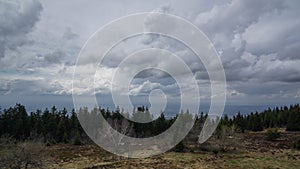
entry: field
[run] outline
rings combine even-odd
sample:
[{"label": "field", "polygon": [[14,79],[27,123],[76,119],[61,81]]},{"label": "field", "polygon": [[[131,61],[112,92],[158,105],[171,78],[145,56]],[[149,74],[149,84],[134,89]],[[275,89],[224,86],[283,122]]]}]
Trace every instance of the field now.
[{"label": "field", "polygon": [[68,150],[73,147],[65,146],[57,146],[51,150],[57,153],[53,159],[53,161],[48,161],[50,168],[290,168],[300,168],[300,153],[292,150],[285,150],[265,152],[236,152],[215,154],[210,152],[188,153],[182,153],[170,152],[154,157],[143,159],[127,159],[114,157],[106,154],[91,147],[82,146],[73,151],[77,152],[69,157]]},{"label": "field", "polygon": [[[47,146],[43,146],[39,151],[37,156],[32,155],[32,157],[37,158],[41,164],[38,168],[44,167],[45,168],[91,168],[95,169],[102,168],[199,168],[272,168],[282,168],[295,169],[300,168],[300,151],[293,148],[293,143],[296,138],[300,136],[300,132],[287,132],[283,130],[281,131],[281,137],[275,141],[267,141],[265,138],[265,131],[261,132],[249,132],[236,134],[221,145],[226,148],[226,151],[219,151],[216,148],[219,143],[218,139],[212,138],[206,143],[202,145],[199,145],[191,143],[187,144],[187,148],[185,148],[185,152],[174,152],[172,151],[149,158],[141,159],[130,159],[116,156],[103,150],[97,146],[92,144],[88,144],[77,146],[69,144],[59,144]],[[1,149],[2,156],[10,151],[3,148]],[[34,143],[28,150],[34,152]],[[29,168],[34,167],[29,164]]]}]

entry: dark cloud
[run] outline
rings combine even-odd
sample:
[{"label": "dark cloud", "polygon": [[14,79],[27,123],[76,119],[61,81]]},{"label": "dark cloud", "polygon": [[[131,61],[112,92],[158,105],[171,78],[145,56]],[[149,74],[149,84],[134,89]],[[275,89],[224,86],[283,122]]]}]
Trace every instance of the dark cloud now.
[{"label": "dark cloud", "polygon": [[66,56],[65,52],[61,51],[62,50],[58,50],[56,51],[52,52],[54,53],[47,54],[44,56],[44,60],[48,63],[52,64],[53,63],[61,63],[61,60]]},{"label": "dark cloud", "polygon": [[237,0],[233,0],[229,3],[227,3],[216,6],[209,11],[210,12],[200,13],[196,21],[202,30],[209,35],[213,36],[220,33],[233,38],[233,35],[237,33],[242,33],[251,25],[258,22],[259,18],[267,13],[271,13],[273,11],[280,10],[284,9],[284,2],[279,0],[268,0],[260,1],[262,0],[241,1]]},{"label": "dark cloud", "polygon": [[175,83],[177,82],[171,84],[165,85],[164,85],[159,82],[158,83],[150,81],[151,80],[147,80],[140,84],[138,84],[132,85],[130,88],[130,95],[135,96],[142,96],[149,95],[151,91],[155,90],[156,89],[161,89],[166,95],[173,96],[179,96],[180,94],[179,90],[179,86]]},{"label": "dark cloud", "polygon": [[[175,14],[187,19],[193,23],[206,33],[220,55],[226,74],[229,92],[228,93],[229,99],[235,98],[239,102],[245,97],[244,102],[263,102],[269,99],[273,101],[280,100],[293,100],[296,96],[300,96],[300,65],[300,19],[300,2],[296,0],[283,1],[279,0],[229,0],[223,1],[213,0],[209,1],[205,0],[182,1],[170,0],[162,3],[156,0],[157,3],[136,1],[129,6],[129,1],[116,2],[108,1],[104,2],[90,1],[82,5],[82,0],[76,0],[72,3],[61,1],[48,1],[26,0],[24,1],[0,1],[0,53],[1,65],[8,72],[0,77],[0,94],[15,93],[25,93],[25,95],[44,94],[57,94],[64,95],[70,92],[70,83],[75,62],[80,49],[91,34],[106,23],[119,17],[137,12],[152,11]],[[106,84],[113,71],[125,57],[140,49],[155,48],[165,49],[181,57],[195,75],[196,79],[206,82],[209,78],[204,66],[195,54],[187,47],[177,40],[159,35],[145,35],[138,37],[132,37],[113,48],[103,61],[104,68],[110,70],[102,73],[101,81]],[[174,80],[168,74],[154,70],[148,70],[138,74],[132,84],[135,94],[146,94],[153,89],[162,88],[169,93],[176,93],[177,89],[173,86]],[[136,59],[133,64],[147,65],[147,62],[165,62],[167,66],[170,61],[154,56],[148,60],[142,60]],[[160,29],[172,29],[176,23],[172,23],[166,27]],[[108,91],[107,85],[102,85],[101,91]],[[82,66],[82,72],[91,69],[87,66]],[[82,93],[93,90],[88,87]],[[148,22],[149,26],[156,25]],[[121,10],[110,10],[116,8]],[[175,71],[176,66],[172,65]],[[77,9],[81,9],[80,14]]]},{"label": "dark cloud", "polygon": [[63,39],[68,40],[73,40],[79,37],[79,35],[73,32],[71,28],[69,26],[64,33],[62,37]]},{"label": "dark cloud", "polygon": [[[279,59],[284,60],[290,59],[291,60],[300,60],[300,42],[298,42],[296,43],[290,44],[290,45],[282,49],[278,52]],[[300,27],[299,28],[300,30]]]},{"label": "dark cloud", "polygon": [[11,91],[10,84],[6,83],[7,84],[1,84],[0,89],[0,93],[1,95],[5,95],[5,94],[9,93],[10,89]]},{"label": "dark cloud", "polygon": [[[300,70],[294,64],[299,62],[299,55],[300,23],[298,17],[300,13],[298,9],[300,5],[294,1],[242,1],[232,0],[230,3],[217,5],[206,12],[200,13],[196,19],[196,22],[199,26],[209,37],[215,45],[216,49],[221,52],[221,56],[227,79],[227,81],[248,81],[255,79],[261,82],[274,81],[286,82],[291,83],[299,81],[299,74]],[[295,63],[289,61],[293,59]]]},{"label": "dark cloud", "polygon": [[17,79],[9,81],[12,94],[13,93],[18,93],[19,95],[34,94],[42,93],[45,88],[46,88],[45,84],[41,84],[42,82],[43,81],[33,79],[29,80],[30,79]]},{"label": "dark cloud", "polygon": [[60,82],[59,82],[54,79],[40,78],[36,78],[32,76],[29,76],[25,77],[11,80],[7,80],[5,84],[0,88],[0,92],[4,92],[4,94],[11,93],[9,94],[26,95],[40,95],[44,94],[48,95],[53,94],[62,95],[66,95],[70,94],[69,91],[64,90],[64,88]]},{"label": "dark cloud", "polygon": [[260,97],[271,96],[277,96],[277,98],[273,98],[273,100],[279,100],[283,99],[282,96],[286,95],[285,99],[293,100],[298,92],[300,91],[299,88],[300,83],[299,82],[291,83],[272,81],[262,83],[258,81],[254,80],[251,81],[234,83],[230,82],[229,81],[229,85],[239,91],[241,91],[247,95],[245,96],[253,97],[255,100],[255,97],[257,97],[258,101]]},{"label": "dark cloud", "polygon": [[0,45],[1,43],[0,52],[0,58],[3,58],[5,55],[7,50],[14,50],[18,47],[23,45],[28,42],[26,35],[27,33],[31,32],[34,26],[37,22],[39,20],[40,14],[43,8],[40,2],[36,0],[25,0],[23,1],[0,1]]},{"label": "dark cloud", "polygon": [[170,74],[169,74],[166,72],[160,70],[154,69],[149,69],[145,70],[139,73],[134,77],[137,78],[142,78],[140,79],[151,78],[162,79],[166,78],[171,77]]}]

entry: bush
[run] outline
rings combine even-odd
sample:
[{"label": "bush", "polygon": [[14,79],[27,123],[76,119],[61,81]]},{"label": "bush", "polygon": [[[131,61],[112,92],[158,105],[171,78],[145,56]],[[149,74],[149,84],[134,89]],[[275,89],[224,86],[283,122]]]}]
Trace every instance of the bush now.
[{"label": "bush", "polygon": [[278,138],[280,137],[280,131],[279,133],[277,129],[273,130],[269,129],[266,134],[266,139],[269,141],[274,141]]},{"label": "bush", "polygon": [[73,144],[74,145],[82,145],[83,144],[80,138],[80,137],[79,133],[77,133],[75,134],[75,138]]},{"label": "bush", "polygon": [[14,143],[9,143],[5,145],[5,147],[1,148],[5,151],[0,152],[0,164],[1,168],[26,168],[24,169],[31,168],[41,168],[43,167],[42,158],[43,160],[44,145],[43,143],[28,141],[24,142]]},{"label": "bush", "polygon": [[294,144],[294,148],[300,150],[300,137],[298,137],[295,142]]},{"label": "bush", "polygon": [[48,142],[46,144],[44,144],[48,147],[52,145]]},{"label": "bush", "polygon": [[56,145],[57,144],[56,140],[52,138],[53,139],[46,140],[45,146],[47,146],[47,147],[52,145]]},{"label": "bush", "polygon": [[76,137],[73,143],[73,145],[82,145],[83,144],[80,139],[79,137]]},{"label": "bush", "polygon": [[204,142],[206,143],[203,143],[199,145],[197,146],[199,146],[199,150],[207,152],[209,152],[211,148],[211,146],[208,142]]},{"label": "bush", "polygon": [[219,150],[215,149],[211,151],[216,155],[219,153]]},{"label": "bush", "polygon": [[173,149],[173,151],[178,152],[184,152],[185,147],[182,141],[178,143]]}]

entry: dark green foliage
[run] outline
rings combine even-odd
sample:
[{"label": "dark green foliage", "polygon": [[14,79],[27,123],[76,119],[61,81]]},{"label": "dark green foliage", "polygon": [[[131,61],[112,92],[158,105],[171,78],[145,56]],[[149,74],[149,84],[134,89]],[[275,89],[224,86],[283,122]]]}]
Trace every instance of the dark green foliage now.
[{"label": "dark green foliage", "polygon": [[300,137],[298,137],[295,142],[294,144],[294,148],[300,150]]},{"label": "dark green foliage", "polygon": [[1,122],[0,126],[1,134],[5,134],[8,133],[16,139],[19,140],[23,140],[28,137],[29,137],[30,133],[30,120],[27,114],[26,110],[24,106],[20,104],[16,104],[13,108],[8,108],[10,109],[4,110],[1,114],[1,118],[0,116]]},{"label": "dark green foliage", "polygon": [[280,137],[280,131],[279,133],[277,129],[275,129],[271,130],[273,129],[269,129],[266,134],[266,140],[270,141],[274,141],[278,138]]},{"label": "dark green foliage", "polygon": [[178,152],[184,152],[185,146],[183,142],[182,141],[178,143],[173,149],[173,151]]},{"label": "dark green foliage", "polygon": [[57,144],[56,140],[52,139],[48,139],[50,140],[46,140],[46,146],[49,146]]},{"label": "dark green foliage", "polygon": [[239,111],[238,114],[233,118],[233,122],[236,126],[236,130],[239,132],[244,132],[246,128],[246,126],[244,118]]},{"label": "dark green foliage", "polygon": [[151,122],[153,119],[147,107],[145,109],[144,105],[143,107],[138,107],[138,111],[133,112],[132,117],[133,120],[136,121],[149,121],[149,123],[141,123],[133,122],[134,126],[135,127],[133,127],[136,132],[136,136],[141,138],[144,137],[148,137],[153,135],[153,123],[155,122]]},{"label": "dark green foliage", "polygon": [[51,145],[48,141],[46,144],[47,148],[48,147]]},{"label": "dark green foliage", "polygon": [[[77,118],[77,114],[74,109],[69,114],[66,109],[58,110],[54,105],[50,110],[46,108],[43,112],[39,110],[32,112],[28,115],[24,106],[20,104],[16,104],[16,106],[12,108],[6,109],[0,112],[0,136],[5,135],[12,136],[15,140],[39,139],[43,139],[44,143],[49,146],[59,143],[71,143],[76,145],[80,145],[84,142],[88,142],[90,141],[88,137],[84,132]],[[126,135],[130,135],[136,137],[146,137],[159,134],[167,129],[174,119],[165,119],[163,112],[158,119],[148,123],[137,123],[129,120],[129,126],[133,126],[133,129],[128,128]],[[109,111],[108,109],[94,108],[90,113],[86,107],[83,107],[78,115],[82,115],[88,117],[86,124],[93,124],[93,120],[97,120],[97,116],[99,116],[98,111],[103,115],[105,119],[109,119],[115,122],[115,125],[120,125],[118,126],[113,126],[118,130],[122,124],[124,117],[130,116],[119,109],[115,111]],[[145,112],[138,111],[133,114],[134,118],[143,118],[148,121],[152,121],[152,117],[147,108],[138,109]],[[95,126],[87,126],[91,128]]]},{"label": "dark green foliage", "polygon": [[300,131],[300,110],[299,105],[296,105],[293,110],[292,109],[289,113],[287,124],[287,130],[290,131]]},{"label": "dark green foliage", "polygon": [[[110,119],[116,129],[120,130],[124,116],[129,117],[129,113],[124,113],[123,109],[117,108],[114,112],[107,109],[97,108],[90,111],[85,107],[81,108],[78,115],[73,109],[70,113],[66,109],[58,110],[54,105],[51,109],[39,110],[28,113],[23,105],[17,103],[15,106],[7,109],[0,110],[0,136],[6,135],[20,141],[30,139],[43,139],[44,143],[49,143],[49,145],[60,143],[82,144],[84,142],[88,142],[88,136],[84,133],[83,129],[79,123],[77,117],[88,116],[86,124],[91,126],[84,126],[87,127],[95,127],[90,125],[97,121],[98,116],[102,114],[105,119]],[[295,131],[300,129],[300,109],[299,104],[272,109],[270,108],[260,113],[257,112],[246,115],[242,115],[239,111],[236,116],[230,117],[226,115],[221,119],[220,124],[227,127],[234,126],[236,131],[240,132],[244,132],[245,130],[258,131],[269,128],[276,127],[286,127],[287,130]],[[158,135],[169,128],[174,123],[177,118],[183,118],[183,121],[188,121],[194,118],[188,111],[179,113],[178,115],[170,119],[166,119],[164,113],[162,112],[159,118],[153,121],[151,120],[153,119],[147,107],[139,107],[132,115],[133,119],[142,119],[153,122],[145,123],[140,123],[129,121],[128,126],[131,126],[125,134],[134,137],[148,137]],[[209,115],[202,113],[196,119],[195,125],[199,130]],[[276,139],[276,133],[272,132],[269,139],[271,140]],[[188,127],[186,122],[178,126]],[[179,132],[178,135],[183,134]]]},{"label": "dark green foliage", "polygon": [[[260,113],[256,112],[257,113],[251,113],[248,115],[243,116],[239,113],[235,116],[232,118],[233,124],[237,126],[237,130],[242,132],[245,130],[257,131],[261,131],[264,129],[278,127],[286,127],[287,130],[292,131],[300,131],[300,111],[299,104],[295,104],[297,105],[292,105],[288,108],[287,106],[279,108],[277,107],[272,110],[271,108]],[[222,118],[221,123],[226,124],[231,122],[227,119],[226,118]]]},{"label": "dark green foliage", "polygon": [[70,133],[74,133],[79,131],[78,120],[74,111],[70,119],[68,116],[68,113],[66,109],[58,111],[54,105],[50,111],[46,108],[43,112],[40,110],[36,110],[36,112],[32,112],[28,115],[24,106],[20,104],[16,104],[13,108],[5,109],[0,114],[0,127],[1,131],[0,135],[6,135],[11,136],[15,139],[20,141],[22,140],[33,139],[31,140],[43,138],[45,143],[49,144],[54,144],[62,142],[67,143],[72,139]]},{"label": "dark green foliage", "polygon": [[153,126],[154,126],[153,131],[155,135],[157,135],[161,133],[166,130],[169,126],[167,121],[164,115],[164,113],[161,113],[160,117],[155,121]]},{"label": "dark green foliage", "polygon": [[211,151],[216,155],[219,153],[219,150],[215,149]]},{"label": "dark green foliage", "polygon": [[262,119],[258,112],[257,112],[249,119],[251,119],[250,121],[251,125],[250,123],[251,129],[253,131],[262,131],[263,129],[263,124]]},{"label": "dark green foliage", "polygon": [[83,144],[80,138],[80,136],[78,132],[77,134],[76,132],[75,137],[73,144],[76,145],[82,145]]}]

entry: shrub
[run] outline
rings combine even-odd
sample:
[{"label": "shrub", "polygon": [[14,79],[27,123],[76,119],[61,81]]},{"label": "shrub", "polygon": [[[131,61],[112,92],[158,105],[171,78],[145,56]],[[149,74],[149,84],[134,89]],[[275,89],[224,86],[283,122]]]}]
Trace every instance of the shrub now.
[{"label": "shrub", "polygon": [[82,145],[83,144],[80,139],[79,137],[76,137],[73,143],[73,145]]},{"label": "shrub", "polygon": [[44,144],[48,147],[52,145],[48,142],[46,144]]},{"label": "shrub", "polygon": [[3,148],[3,150],[5,150],[0,153],[0,164],[1,168],[26,168],[24,169],[31,168],[42,168],[43,166],[42,160],[44,153],[43,155],[44,149],[44,145],[43,143],[27,141],[25,142],[20,142],[16,144],[14,143],[10,143],[6,144]]},{"label": "shrub", "polygon": [[80,138],[80,137],[79,133],[77,133],[75,134],[75,138],[73,144],[74,145],[82,145],[83,144]]},{"label": "shrub", "polygon": [[300,150],[300,137],[298,137],[295,142],[294,144],[294,148]]},{"label": "shrub", "polygon": [[57,144],[56,140],[52,138],[53,139],[46,140],[45,146],[48,146],[46,147]]},{"label": "shrub", "polygon": [[206,143],[203,143],[199,145],[199,149],[202,151],[206,151],[206,152],[210,151],[211,147],[211,146],[208,142],[204,142]]},{"label": "shrub", "polygon": [[278,138],[280,137],[280,131],[279,133],[277,129],[274,130],[270,129],[269,129],[266,134],[266,139],[269,141],[274,141]]},{"label": "shrub", "polygon": [[184,152],[185,146],[182,141],[180,142],[175,146],[173,150],[176,152]]},{"label": "shrub", "polygon": [[219,150],[215,149],[211,151],[216,155],[219,153]]}]

